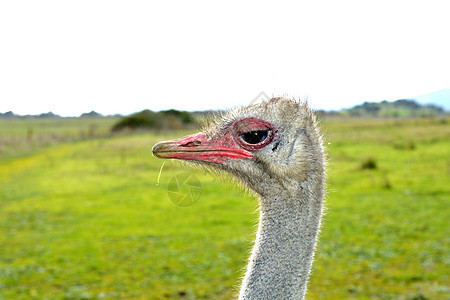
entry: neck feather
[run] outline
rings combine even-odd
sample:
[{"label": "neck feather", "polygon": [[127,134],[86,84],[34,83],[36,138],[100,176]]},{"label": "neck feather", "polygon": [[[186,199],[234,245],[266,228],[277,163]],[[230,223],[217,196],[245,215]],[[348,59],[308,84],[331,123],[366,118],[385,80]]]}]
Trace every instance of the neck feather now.
[{"label": "neck feather", "polygon": [[321,220],[324,183],[316,177],[314,181],[308,180],[298,184],[298,191],[283,196],[283,194],[261,197],[260,217],[256,240],[240,292],[239,299],[303,299],[306,292],[307,283],[313,259],[316,242]]}]

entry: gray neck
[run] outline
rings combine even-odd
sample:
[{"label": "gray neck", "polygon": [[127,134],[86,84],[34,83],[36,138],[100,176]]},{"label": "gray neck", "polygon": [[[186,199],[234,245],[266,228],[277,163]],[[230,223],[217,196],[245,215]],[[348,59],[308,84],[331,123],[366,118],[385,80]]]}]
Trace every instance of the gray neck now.
[{"label": "gray neck", "polygon": [[261,207],[259,223],[256,240],[240,292],[239,299],[303,299],[312,263],[322,213],[323,183],[311,189],[307,180],[299,185],[299,192],[292,196],[275,195],[261,198]]}]

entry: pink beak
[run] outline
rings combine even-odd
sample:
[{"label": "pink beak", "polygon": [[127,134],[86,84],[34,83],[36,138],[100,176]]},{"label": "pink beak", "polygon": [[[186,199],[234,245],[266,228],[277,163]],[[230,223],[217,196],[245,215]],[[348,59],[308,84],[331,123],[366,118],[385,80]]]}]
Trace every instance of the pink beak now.
[{"label": "pink beak", "polygon": [[155,156],[161,158],[169,158],[202,161],[223,164],[228,159],[244,159],[253,157],[252,153],[241,148],[240,148],[232,138],[225,136],[220,140],[212,140],[206,138],[206,134],[201,132],[193,135],[184,137],[180,139],[169,141],[163,141],[158,143],[153,147],[152,151]]}]

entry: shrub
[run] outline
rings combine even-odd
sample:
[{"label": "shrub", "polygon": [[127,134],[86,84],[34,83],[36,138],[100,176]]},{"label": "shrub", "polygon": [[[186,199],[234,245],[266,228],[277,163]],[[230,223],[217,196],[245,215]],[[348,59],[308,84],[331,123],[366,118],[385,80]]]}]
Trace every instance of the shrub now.
[{"label": "shrub", "polygon": [[181,129],[196,123],[193,117],[188,112],[175,110],[170,110],[158,112],[154,112],[150,110],[144,110],[142,111],[123,118],[117,123],[113,126],[112,131],[120,131],[126,129],[133,130],[144,129]]},{"label": "shrub", "polygon": [[370,157],[362,161],[361,165],[361,169],[375,169],[377,168],[377,164],[374,158]]},{"label": "shrub", "polygon": [[406,142],[398,142],[393,144],[393,148],[399,150],[412,150],[416,149],[416,144],[412,141],[408,141]]},{"label": "shrub", "polygon": [[163,111],[161,111],[161,115],[162,114],[166,117],[171,116],[175,117],[177,119],[181,120],[183,124],[187,124],[195,122],[194,121],[194,120],[190,113],[189,113],[185,111],[180,111],[172,109],[171,110]]}]

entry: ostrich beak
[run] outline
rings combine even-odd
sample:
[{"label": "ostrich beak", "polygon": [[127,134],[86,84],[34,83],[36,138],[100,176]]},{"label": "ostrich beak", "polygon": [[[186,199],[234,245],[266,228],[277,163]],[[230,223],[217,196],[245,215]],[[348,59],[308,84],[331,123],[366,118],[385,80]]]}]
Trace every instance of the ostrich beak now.
[{"label": "ostrich beak", "polygon": [[200,133],[170,141],[163,141],[156,144],[152,150],[154,156],[161,158],[167,158],[202,161],[223,164],[228,159],[244,159],[254,157],[251,152],[241,149],[232,138],[225,136],[219,140],[206,139],[206,133]]}]

